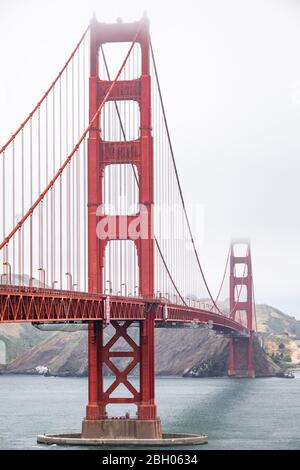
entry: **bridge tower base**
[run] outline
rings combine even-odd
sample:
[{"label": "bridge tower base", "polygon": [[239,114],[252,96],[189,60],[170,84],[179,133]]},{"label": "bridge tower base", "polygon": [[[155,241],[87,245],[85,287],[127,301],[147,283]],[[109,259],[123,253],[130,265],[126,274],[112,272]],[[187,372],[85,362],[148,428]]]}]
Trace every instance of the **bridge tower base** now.
[{"label": "bridge tower base", "polygon": [[[111,321],[115,331],[111,338],[105,343],[103,336],[103,321],[90,322],[89,326],[88,347],[88,370],[89,400],[86,410],[86,416],[82,424],[82,438],[107,438],[161,439],[162,435],[160,419],[157,415],[157,409],[154,398],[155,388],[154,361],[154,317],[152,312],[148,312],[146,320],[139,321],[139,340],[135,341],[130,335],[128,330],[132,323],[131,321]],[[137,405],[137,416],[134,418],[125,413],[120,417],[108,417],[107,406],[112,404]],[[114,379],[105,390],[104,381],[104,369],[105,365],[114,375]],[[129,374],[139,365],[139,391],[135,383],[136,379],[132,381]],[[119,386],[123,386],[123,393],[117,397],[115,393]],[[124,388],[128,393],[124,397]],[[120,347],[117,346],[121,339]]]},{"label": "bridge tower base", "polygon": [[244,377],[255,378],[255,371],[253,367],[252,359],[253,353],[253,334],[249,337],[234,337],[230,339],[230,357],[228,375],[232,377],[240,378]]},{"label": "bridge tower base", "polygon": [[82,425],[82,432],[81,437],[89,439],[93,438],[116,439],[162,439],[161,423],[159,418],[152,420],[145,421],[137,419],[115,418],[107,418],[102,420],[93,420],[91,421],[84,419]]}]

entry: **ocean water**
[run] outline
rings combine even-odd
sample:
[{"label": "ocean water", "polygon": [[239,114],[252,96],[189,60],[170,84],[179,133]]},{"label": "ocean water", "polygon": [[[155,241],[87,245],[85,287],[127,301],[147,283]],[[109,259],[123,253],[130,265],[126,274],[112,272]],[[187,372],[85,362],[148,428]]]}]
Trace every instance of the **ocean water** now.
[{"label": "ocean water", "polygon": [[[296,374],[296,378],[292,380],[276,378],[256,379],[238,379],[220,378],[198,379],[174,377],[159,377],[156,381],[156,395],[159,412],[165,432],[208,433],[209,443],[204,446],[198,446],[204,451],[208,449],[300,449],[300,374]],[[80,432],[81,422],[84,415],[87,398],[87,379],[79,378],[59,378],[39,376],[10,376],[0,375],[0,449],[58,449],[56,446],[45,447],[36,443],[36,436],[40,433],[59,433]],[[128,407],[118,406],[117,412],[130,411]]]}]

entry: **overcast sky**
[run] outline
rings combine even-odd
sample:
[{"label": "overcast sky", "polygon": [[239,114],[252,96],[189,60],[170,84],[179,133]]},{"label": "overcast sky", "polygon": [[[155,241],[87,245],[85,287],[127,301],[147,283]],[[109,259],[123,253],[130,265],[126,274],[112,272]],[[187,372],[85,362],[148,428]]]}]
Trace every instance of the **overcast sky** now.
[{"label": "overcast sky", "polygon": [[300,2],[296,0],[171,0],[110,0],[106,2],[98,0],[0,0],[0,144],[4,142],[31,109],[55,76],[78,40],[95,10],[98,20],[110,22],[121,16],[124,21],[138,20],[146,9],[151,22],[151,33],[171,132],[186,202],[204,205],[204,239],[199,248],[202,262],[213,292],[217,291],[231,237],[247,236],[251,238],[256,301],[270,304],[300,318],[300,281],[298,267],[300,263],[299,173],[300,141]]}]

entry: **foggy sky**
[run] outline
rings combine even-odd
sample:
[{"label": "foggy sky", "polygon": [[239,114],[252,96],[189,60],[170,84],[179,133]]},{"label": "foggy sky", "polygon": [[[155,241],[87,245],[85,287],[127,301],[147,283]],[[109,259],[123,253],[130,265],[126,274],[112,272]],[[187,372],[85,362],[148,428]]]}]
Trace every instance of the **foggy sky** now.
[{"label": "foggy sky", "polygon": [[95,10],[98,21],[110,22],[121,16],[124,21],[138,20],[146,9],[151,22],[151,32],[172,139],[186,202],[204,205],[204,239],[199,248],[201,259],[212,291],[216,293],[221,278],[231,237],[247,236],[251,238],[256,301],[270,304],[300,318],[300,304],[298,267],[300,263],[300,222],[298,208],[300,197],[299,183],[300,127],[300,2],[296,0],[197,0],[176,1],[134,0],[103,2],[99,0],[50,0],[0,0],[0,144],[2,145],[32,108],[58,72],[78,40]]}]

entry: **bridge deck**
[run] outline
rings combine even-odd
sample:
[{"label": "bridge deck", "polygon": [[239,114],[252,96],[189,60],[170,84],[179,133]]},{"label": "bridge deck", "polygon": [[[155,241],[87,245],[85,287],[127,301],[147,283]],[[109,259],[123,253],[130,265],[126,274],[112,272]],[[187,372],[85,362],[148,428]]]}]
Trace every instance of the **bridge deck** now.
[{"label": "bridge deck", "polygon": [[214,329],[222,330],[226,332],[233,332],[248,335],[249,331],[242,325],[224,315],[208,310],[168,303],[164,300],[153,298],[109,296],[109,310],[107,302],[108,297],[104,295],[93,294],[81,292],[12,286],[0,286],[0,323],[23,322],[67,322],[97,320],[127,320],[132,321],[145,319],[149,312],[155,312],[155,321],[164,323],[164,327],[173,326],[174,321],[177,325],[194,322],[202,324],[209,324]]}]

